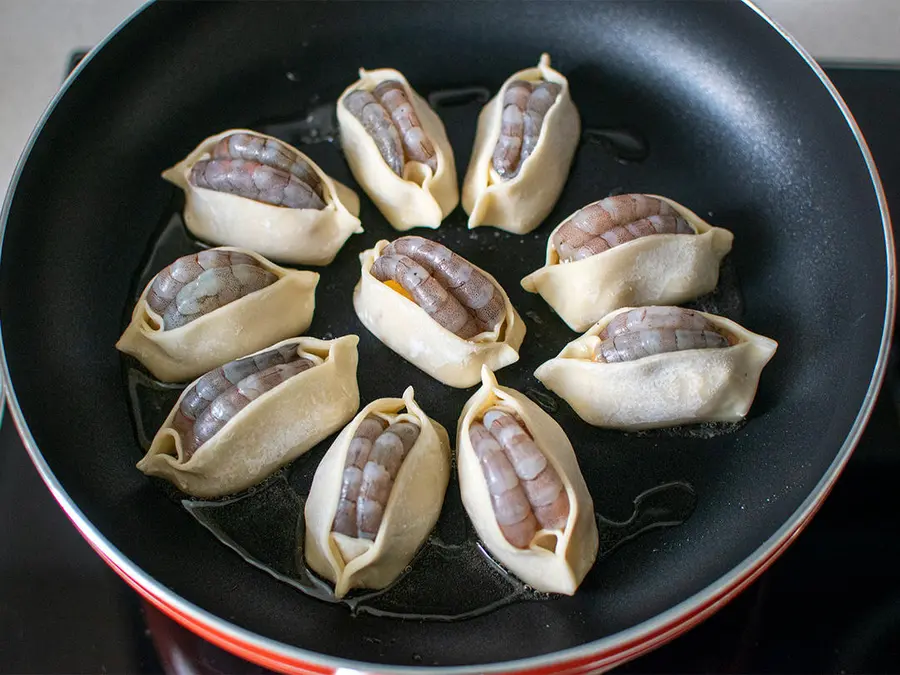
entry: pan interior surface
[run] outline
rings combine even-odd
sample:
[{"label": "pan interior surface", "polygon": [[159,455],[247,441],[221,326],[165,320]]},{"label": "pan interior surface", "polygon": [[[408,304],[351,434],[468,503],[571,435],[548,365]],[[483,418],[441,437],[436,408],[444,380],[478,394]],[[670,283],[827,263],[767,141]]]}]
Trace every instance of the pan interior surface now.
[{"label": "pan interior surface", "polygon": [[[744,560],[791,517],[832,464],[865,400],[884,331],[888,263],[882,221],[870,173],[842,114],[812,70],[781,36],[743,4],[699,2],[479,3],[462,12],[455,3],[156,3],[144,10],[89,61],[59,100],[32,149],[11,202],[0,261],[0,301],[7,364],[18,403],[41,453],[73,502],[123,555],[174,593],[231,623],[272,639],[327,656],[391,665],[471,665],[512,660],[584,645],[646,621],[711,585]],[[673,198],[736,236],[729,264],[741,295],[729,305],[733,319],[780,342],[745,426],[710,438],[684,433],[623,434],[587,428],[562,401],[554,415],[572,440],[599,513],[625,519],[636,495],[664,482],[686,481],[698,494],[697,508],[685,525],[644,535],[598,563],[574,597],[512,604],[472,620],[444,623],[383,620],[310,599],[240,560],[133,467],[140,455],[124,393],[122,361],[113,347],[132,304],[135,279],[176,199],[175,189],[158,176],[208,135],[233,127],[279,129],[339,181],[356,187],[336,143],[303,137],[303,119],[337,97],[363,68],[398,68],[422,95],[480,87],[493,94],[510,73],[535,64],[545,50],[568,79],[586,130],[618,130],[647,149],[636,154],[604,144],[582,142],[563,196],[541,229],[520,238],[483,228],[469,233],[460,207],[435,231],[414,231],[441,241],[496,276],[529,326],[519,363],[497,372],[501,384],[543,390],[530,373],[574,336],[541,300],[520,288],[519,278],[542,265],[547,234],[573,210],[613,192],[650,192]],[[361,191],[364,234],[352,237],[323,276],[311,336],[360,334],[360,389],[363,403],[413,385],[422,407],[450,430],[469,392],[444,388],[377,343],[354,317],[349,294],[358,276],[358,253],[394,233]],[[479,102],[455,100],[436,107],[450,134],[461,180],[471,148]]]}]

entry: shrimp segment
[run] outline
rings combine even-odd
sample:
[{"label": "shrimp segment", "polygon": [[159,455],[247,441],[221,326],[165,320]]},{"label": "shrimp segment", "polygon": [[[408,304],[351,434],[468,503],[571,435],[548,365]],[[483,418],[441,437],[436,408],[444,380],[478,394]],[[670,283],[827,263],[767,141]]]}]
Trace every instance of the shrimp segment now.
[{"label": "shrimp segment", "polygon": [[482,332],[474,318],[453,295],[449,293],[427,269],[408,256],[394,254],[378,256],[371,269],[372,275],[380,281],[394,280],[402,286],[422,309],[440,325],[461,338],[468,339]]},{"label": "shrimp segment", "polygon": [[538,530],[538,524],[522,487],[511,463],[498,442],[481,423],[472,423],[469,430],[470,439],[475,453],[478,458],[487,482],[493,509],[498,525],[505,539],[516,548],[527,548]]},{"label": "shrimp segment", "polygon": [[500,290],[489,279],[466,260],[439,243],[417,236],[406,236],[396,240],[382,250],[382,255],[401,254],[409,257],[427,269],[451,295],[457,299],[462,306],[469,310],[480,325],[481,330],[488,331],[494,330],[505,314],[505,304]]},{"label": "shrimp segment", "polygon": [[594,255],[641,237],[657,234],[696,234],[686,220],[678,216],[661,216],[657,215],[635,221],[624,226],[615,227],[589,240],[575,252],[573,260],[580,260]]},{"label": "shrimp segment", "polygon": [[239,412],[251,402],[290,378],[317,365],[312,361],[297,354],[296,346],[284,346],[266,352],[234,361],[209,372],[198,380],[184,395],[172,421],[172,427],[181,434],[185,462]]},{"label": "shrimp segment", "polygon": [[648,306],[627,311],[618,314],[598,333],[598,337],[603,340],[629,332],[652,329],[679,329],[700,331],[705,330],[709,331],[716,330],[711,321],[698,312],[678,307],[664,306]]},{"label": "shrimp segment", "polygon": [[593,360],[598,362],[613,363],[637,360],[651,355],[686,350],[724,348],[736,343],[735,337],[718,328],[703,315],[695,311],[673,306],[652,306],[630,310],[617,314],[596,336],[601,340],[593,348]]},{"label": "shrimp segment", "polygon": [[262,266],[258,260],[244,253],[212,249],[180,258],[164,269],[155,277],[146,298],[148,305],[163,318],[163,331],[180,327],[237,299],[268,286],[277,281],[277,277]]},{"label": "shrimp segment", "polygon": [[[573,261],[598,253],[636,238],[665,232],[683,234],[695,234],[693,228],[667,203],[657,198],[641,194],[627,194],[610,197],[588,205],[576,212],[561,225],[552,236],[552,241],[561,261]],[[658,216],[663,218],[651,219]]]},{"label": "shrimp segment", "polygon": [[342,479],[341,492],[332,530],[350,537],[356,537],[358,532],[357,519],[357,502],[362,484],[363,470],[367,464],[374,441],[385,429],[386,423],[381,418],[371,415],[360,423],[353,438],[350,443]]},{"label": "shrimp segment", "polygon": [[521,157],[520,163],[524,163],[534,150],[539,139],[545,116],[554,103],[561,90],[560,85],[548,82],[543,82],[535,86],[527,106],[523,119],[524,124]]},{"label": "shrimp segment", "polygon": [[554,103],[561,90],[560,85],[544,81],[533,84],[522,80],[515,80],[508,85],[504,94],[499,137],[493,154],[492,165],[497,174],[504,180],[512,178],[518,174],[523,164],[533,152],[539,139],[545,116]]},{"label": "shrimp segment", "polygon": [[237,159],[254,161],[291,174],[310,187],[324,204],[325,196],[320,178],[307,161],[285,144],[278,140],[253,133],[239,132],[224,137],[212,149],[212,159]]},{"label": "shrimp segment", "polygon": [[718,332],[706,330],[690,330],[667,328],[660,328],[624,333],[599,343],[594,352],[594,361],[612,363],[637,360],[652,355],[678,351],[698,349],[724,348],[729,346],[729,340]]},{"label": "shrimp segment", "polygon": [[410,161],[420,162],[430,167],[434,174],[437,170],[437,159],[434,146],[427,136],[401,83],[395,80],[387,80],[382,82],[373,90],[372,94],[381,104],[389,114],[394,125],[399,133],[406,158]]},{"label": "shrimp segment", "polygon": [[510,414],[498,408],[491,408],[485,413],[482,423],[472,423],[469,433],[472,446],[479,459],[488,487],[498,524],[508,542],[518,548],[527,548],[539,530],[564,530],[570,513],[568,496],[559,475],[518,420]]},{"label": "shrimp segment", "polygon": [[173,426],[184,436],[192,427],[196,419],[214,400],[228,389],[250,375],[267,369],[275,365],[286,363],[297,357],[296,346],[287,345],[282,347],[227,363],[203,375],[184,395],[173,420]]},{"label": "shrimp segment", "polygon": [[351,537],[372,540],[377,536],[395,479],[404,460],[418,438],[421,430],[417,424],[405,421],[396,422],[385,429],[385,422],[380,418],[370,415],[359,425],[349,447],[342,482],[340,499],[331,531]]},{"label": "shrimp segment", "polygon": [[369,92],[362,90],[357,90],[349,94],[344,101],[345,107],[358,119],[375,143],[381,155],[392,171],[402,177],[404,164],[404,154],[402,142],[399,132],[393,123],[390,115],[374,96]]},{"label": "shrimp segment", "polygon": [[235,195],[275,206],[297,209],[310,209],[321,210],[325,205],[314,189],[291,173],[255,161],[239,159],[213,159],[197,161],[191,169],[190,182],[198,187]]},{"label": "shrimp segment", "polygon": [[367,463],[364,468],[357,506],[358,537],[374,540],[378,533],[393,485],[403,461],[419,436],[420,428],[416,424],[409,422],[397,422],[386,429],[375,441]]},{"label": "shrimp segment", "polygon": [[438,171],[436,150],[433,143],[426,133],[403,84],[396,80],[385,80],[377,85],[372,92],[357,90],[348,94],[343,104],[362,124],[368,134],[374,141],[382,157],[394,173],[403,177],[405,162],[417,162],[428,166],[434,175]]}]

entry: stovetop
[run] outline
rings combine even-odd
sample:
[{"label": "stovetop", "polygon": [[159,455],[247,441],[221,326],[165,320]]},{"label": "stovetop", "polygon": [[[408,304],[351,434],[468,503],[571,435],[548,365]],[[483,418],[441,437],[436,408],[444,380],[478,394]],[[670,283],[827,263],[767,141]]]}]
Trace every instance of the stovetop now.
[{"label": "stovetop", "polygon": [[[784,555],[746,591],[709,620],[673,642],[617,670],[622,673],[684,673],[705,672],[808,673],[899,672],[900,666],[900,515],[895,498],[900,469],[900,352],[895,348],[885,385],[865,434],[833,492],[817,516]],[[145,603],[92,552],[51,497],[29,459],[8,417],[0,431],[0,672],[255,673],[266,672],[201,641]],[[900,212],[900,69],[833,68],[827,70],[856,116],[875,156],[893,212]]]}]

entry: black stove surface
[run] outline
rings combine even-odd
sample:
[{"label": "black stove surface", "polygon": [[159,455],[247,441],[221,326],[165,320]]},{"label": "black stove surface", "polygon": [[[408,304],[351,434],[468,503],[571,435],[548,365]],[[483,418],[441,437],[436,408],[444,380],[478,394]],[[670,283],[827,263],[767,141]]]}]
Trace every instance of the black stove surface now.
[{"label": "black stove surface", "polygon": [[[900,672],[900,516],[895,499],[900,471],[900,353],[896,348],[885,386],[860,445],[821,511],[785,554],[745,592],[710,619],[673,642],[618,669],[622,673],[855,673]],[[0,426],[0,673],[62,672],[159,673],[254,673],[265,672],[200,640],[146,604],[96,556],[67,519],[41,481],[19,439],[10,418]],[[853,111],[871,147],[895,215],[900,211],[900,69],[833,68],[828,71]]]}]

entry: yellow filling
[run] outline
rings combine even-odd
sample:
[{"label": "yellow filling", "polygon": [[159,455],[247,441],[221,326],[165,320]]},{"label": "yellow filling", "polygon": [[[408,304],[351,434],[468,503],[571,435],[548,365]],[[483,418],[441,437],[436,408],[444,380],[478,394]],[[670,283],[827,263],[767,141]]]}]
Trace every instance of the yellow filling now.
[{"label": "yellow filling", "polygon": [[392,280],[388,280],[383,282],[387,287],[400,294],[409,300],[414,302],[413,298],[400,284]]}]

